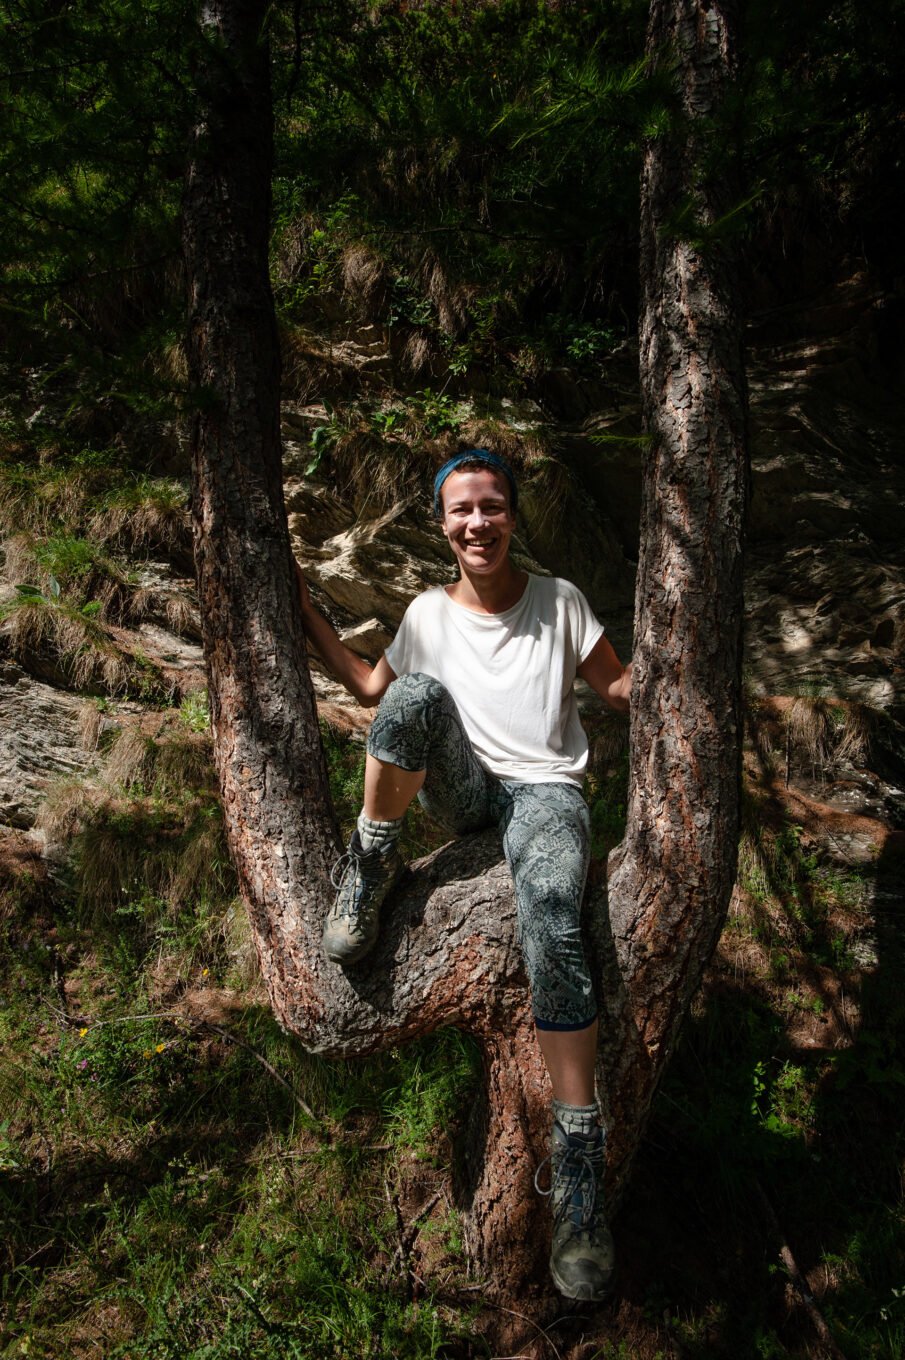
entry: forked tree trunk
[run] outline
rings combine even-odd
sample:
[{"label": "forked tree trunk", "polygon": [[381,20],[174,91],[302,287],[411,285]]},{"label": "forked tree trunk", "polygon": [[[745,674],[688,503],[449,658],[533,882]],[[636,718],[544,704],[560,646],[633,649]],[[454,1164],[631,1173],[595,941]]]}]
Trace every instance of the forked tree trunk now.
[{"label": "forked tree trunk", "polygon": [[[549,1090],[531,1024],[511,884],[494,835],[472,837],[428,856],[402,884],[373,957],[346,973],[326,961],[319,944],[337,839],[295,591],[282,489],[279,426],[279,359],[267,259],[272,133],[263,0],[208,0],[202,11],[203,50],[198,73],[199,118],[185,195],[184,242],[189,292],[189,367],[199,398],[193,433],[193,517],[215,749],[227,831],[277,1019],[316,1052],[358,1057],[452,1024],[476,1036],[484,1059],[485,1099],[473,1121],[471,1178],[464,1187],[467,1244],[490,1292],[511,1299],[545,1288],[545,1217],[532,1189],[533,1166],[544,1150]],[[678,307],[663,323],[681,328],[676,350],[694,373],[694,401],[718,419],[709,440],[663,438],[648,473],[645,535],[663,558],[645,561],[641,579],[658,583],[639,593],[640,682],[635,721],[644,734],[636,753],[628,850],[614,888],[616,951],[603,931],[603,948],[625,968],[625,1006],[616,989],[610,995],[611,1023],[626,1030],[626,1048],[613,1059],[609,1100],[620,1167],[627,1165],[662,1057],[724,910],[709,894],[728,890],[734,846],[738,727],[728,728],[724,700],[737,692],[737,599],[729,638],[721,611],[727,578],[738,585],[738,523],[741,515],[740,424],[725,438],[726,410],[708,391],[724,371],[694,356],[687,336],[705,321]],[[658,509],[662,476],[675,478],[679,508]],[[681,775],[690,791],[663,812],[664,791]],[[653,865],[642,856],[652,817],[659,839]],[[696,944],[674,938],[673,921],[682,919]],[[666,379],[654,380],[648,404],[665,398]],[[684,637],[697,641],[699,655],[682,658]],[[706,782],[712,756],[721,778]],[[716,533],[715,569],[706,535]],[[735,523],[734,550],[725,533]]]}]

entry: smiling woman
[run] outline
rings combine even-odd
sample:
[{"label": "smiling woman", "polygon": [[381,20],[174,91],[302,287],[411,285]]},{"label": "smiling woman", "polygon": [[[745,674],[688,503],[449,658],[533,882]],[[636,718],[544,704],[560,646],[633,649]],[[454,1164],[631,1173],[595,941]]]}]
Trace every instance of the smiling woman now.
[{"label": "smiling woman", "polygon": [[349,847],[333,874],[338,892],[324,929],[323,946],[329,960],[347,968],[367,956],[378,940],[380,909],[403,872],[398,846],[404,815],[416,795],[430,817],[457,836],[496,825],[515,884],[520,932],[539,1045],[550,1077],[554,1099],[550,1191],[555,1215],[550,1273],[567,1298],[601,1299],[610,1287],[614,1249],[603,1210],[602,1181],[604,1140],[595,1093],[596,1004],[581,935],[580,913],[589,859],[589,816],[580,790],[589,752],[572,685],[580,673],[613,708],[626,709],[632,672],[619,661],[581,592],[568,581],[532,575],[515,567],[509,555],[518,495],[514,474],[502,458],[486,449],[461,452],[437,472],[433,506],[460,570],[457,582],[427,591],[411,602],[394,641],[371,672],[347,651],[301,587],[307,635],[351,691],[379,705],[369,736],[363,809]]},{"label": "smiling woman", "polygon": [[524,590],[527,574],[516,570],[509,559],[509,546],[516,521],[505,476],[496,469],[476,463],[466,463],[446,476],[440,492],[442,514],[441,526],[459,565],[460,580],[448,589],[448,594],[458,603],[477,612],[496,614],[514,604]]}]

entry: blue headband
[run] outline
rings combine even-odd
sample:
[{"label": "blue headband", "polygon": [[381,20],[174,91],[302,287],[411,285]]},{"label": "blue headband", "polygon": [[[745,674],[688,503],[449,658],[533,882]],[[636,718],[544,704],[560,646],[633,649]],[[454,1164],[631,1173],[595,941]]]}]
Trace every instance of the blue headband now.
[{"label": "blue headband", "polygon": [[442,514],[442,505],[440,495],[441,489],[449,475],[457,470],[464,464],[479,463],[503,475],[508,483],[510,494],[510,506],[513,516],[517,509],[518,494],[514,473],[509,464],[497,454],[485,449],[471,449],[456,455],[443,464],[435,476],[433,487],[433,496],[434,512],[439,518]]}]

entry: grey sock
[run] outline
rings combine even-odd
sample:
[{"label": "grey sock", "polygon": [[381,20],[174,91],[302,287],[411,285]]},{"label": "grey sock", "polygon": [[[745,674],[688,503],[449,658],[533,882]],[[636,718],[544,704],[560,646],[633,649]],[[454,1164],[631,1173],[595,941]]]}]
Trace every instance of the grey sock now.
[{"label": "grey sock", "polygon": [[566,1134],[577,1134],[586,1138],[593,1136],[601,1126],[599,1109],[597,1103],[585,1106],[576,1106],[554,1099],[552,1105],[554,1120],[560,1124]]},{"label": "grey sock", "polygon": [[371,820],[362,811],[358,817],[357,828],[362,848],[366,852],[376,849],[383,851],[389,848],[398,838],[401,832],[403,823],[402,818],[388,821]]}]

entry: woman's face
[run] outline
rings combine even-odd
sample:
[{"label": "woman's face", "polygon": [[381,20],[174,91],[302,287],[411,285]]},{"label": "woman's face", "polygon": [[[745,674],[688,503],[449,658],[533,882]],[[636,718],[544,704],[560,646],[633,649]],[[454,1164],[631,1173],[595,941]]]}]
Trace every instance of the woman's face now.
[{"label": "woman's face", "polygon": [[515,527],[515,517],[511,514],[509,486],[504,475],[489,468],[472,469],[452,472],[444,483],[441,492],[443,510],[442,527],[463,574],[489,576],[507,564],[510,539]]}]

